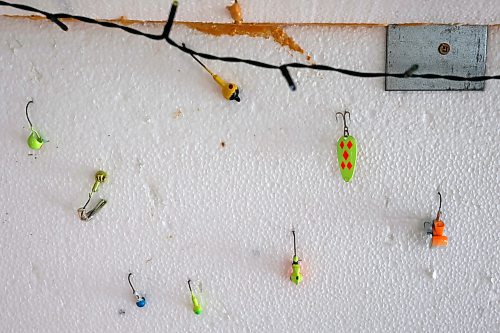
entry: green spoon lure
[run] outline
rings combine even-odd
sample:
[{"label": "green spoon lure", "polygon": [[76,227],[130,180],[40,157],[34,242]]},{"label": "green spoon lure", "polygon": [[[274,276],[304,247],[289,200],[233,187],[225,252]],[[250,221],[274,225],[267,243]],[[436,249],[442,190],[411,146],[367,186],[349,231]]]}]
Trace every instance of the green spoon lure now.
[{"label": "green spoon lure", "polygon": [[344,113],[337,112],[335,116],[339,115],[343,118],[344,130],[344,135],[340,137],[337,143],[337,155],[340,172],[345,182],[350,182],[355,172],[357,152],[357,141],[353,136],[349,135],[349,131],[346,122],[346,115],[349,115],[350,120],[350,114],[348,111],[344,111]]}]

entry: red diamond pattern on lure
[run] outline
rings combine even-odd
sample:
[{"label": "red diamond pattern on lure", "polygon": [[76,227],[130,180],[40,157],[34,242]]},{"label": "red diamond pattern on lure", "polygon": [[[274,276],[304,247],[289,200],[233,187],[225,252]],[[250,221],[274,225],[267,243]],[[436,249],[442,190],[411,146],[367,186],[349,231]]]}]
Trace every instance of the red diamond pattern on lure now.
[{"label": "red diamond pattern on lure", "polygon": [[350,155],[346,152],[348,151],[344,151],[343,156],[345,160],[347,160],[349,156]]},{"label": "red diamond pattern on lure", "polygon": [[347,145],[348,148],[351,149],[352,145],[351,141],[349,141]]},{"label": "red diamond pattern on lure", "polygon": [[349,170],[353,167],[352,166],[351,162],[348,162],[347,167]]},{"label": "red diamond pattern on lure", "polygon": [[344,142],[341,142],[340,145],[340,146],[343,150],[344,146]]},{"label": "red diamond pattern on lure", "polygon": [[346,166],[344,162],[341,163],[341,168],[344,169],[345,169],[345,165]]}]

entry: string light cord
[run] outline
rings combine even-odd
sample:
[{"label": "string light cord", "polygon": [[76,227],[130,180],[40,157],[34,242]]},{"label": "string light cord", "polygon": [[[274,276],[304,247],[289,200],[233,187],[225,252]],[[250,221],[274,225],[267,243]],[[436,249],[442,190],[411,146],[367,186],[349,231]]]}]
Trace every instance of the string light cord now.
[{"label": "string light cord", "polygon": [[172,46],[185,53],[209,60],[213,60],[231,63],[244,63],[256,67],[267,69],[279,70],[287,82],[291,90],[296,90],[296,86],[289,71],[289,68],[318,70],[319,71],[329,71],[355,77],[366,78],[385,78],[389,77],[402,78],[443,79],[453,81],[469,81],[474,82],[500,79],[500,75],[486,76],[478,76],[468,77],[449,75],[431,74],[421,74],[415,73],[418,69],[418,64],[411,66],[408,70],[403,73],[371,72],[366,72],[347,69],[318,64],[307,64],[294,62],[280,65],[276,65],[250,59],[214,55],[197,51],[186,46],[183,43],[179,44],[169,37],[171,31],[178,6],[178,1],[173,1],[170,11],[169,16],[162,33],[157,35],[143,32],[139,30],[112,22],[104,21],[99,21],[88,17],[68,14],[66,13],[50,13],[27,5],[11,3],[4,1],[0,1],[0,6],[5,6],[40,14],[58,26],[64,31],[68,31],[68,27],[60,20],[65,19],[72,19],[86,23],[99,25],[108,28],[113,28],[120,29],[128,33],[159,41],[163,40]]}]

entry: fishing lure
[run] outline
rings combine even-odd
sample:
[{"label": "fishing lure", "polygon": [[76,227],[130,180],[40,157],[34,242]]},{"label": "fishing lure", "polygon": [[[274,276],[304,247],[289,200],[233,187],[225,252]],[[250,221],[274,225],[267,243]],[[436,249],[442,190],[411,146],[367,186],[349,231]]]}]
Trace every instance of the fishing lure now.
[{"label": "fishing lure", "polygon": [[193,311],[196,315],[200,315],[202,312],[203,311],[201,306],[192,289],[191,285],[191,281],[189,278],[188,282],[188,286],[191,294],[191,297],[193,305]]},{"label": "fishing lure", "polygon": [[34,129],[28,114],[28,106],[34,102],[32,100],[27,103],[25,110],[26,112],[26,117],[29,123],[31,132],[27,140],[28,145],[31,149],[36,150],[40,150],[43,145],[45,141],[35,129]]},{"label": "fishing lure", "polygon": [[349,131],[346,122],[346,115],[349,115],[349,121],[350,119],[350,114],[348,111],[344,111],[344,113],[338,112],[336,114],[336,119],[338,119],[337,116],[339,115],[343,118],[344,130],[344,135],[340,137],[337,143],[337,152],[338,162],[340,170],[341,175],[345,182],[350,182],[354,174],[356,165],[357,149],[357,142],[355,138],[349,134]]},{"label": "fishing lure", "polygon": [[224,98],[228,100],[234,100],[238,102],[242,101],[241,100],[239,96],[239,90],[238,86],[234,83],[228,83],[219,76],[206,67],[199,59],[192,54],[190,53],[194,60],[200,64],[213,78],[216,82],[221,88],[221,92]]},{"label": "fishing lure", "polygon": [[433,222],[425,222],[424,227],[428,235],[432,235],[431,246],[434,247],[446,247],[448,244],[448,237],[444,235],[445,223],[440,219],[441,213],[442,197],[440,192],[438,192],[439,198],[439,207],[436,218]]},{"label": "fishing lure", "polygon": [[136,306],[141,308],[145,306],[146,305],[146,301],[145,297],[139,294],[134,287],[131,281],[132,273],[129,273],[128,277],[128,281],[134,295],[136,299]]},{"label": "fishing lure", "polygon": [[295,230],[292,231],[294,243],[294,253],[292,261],[292,272],[290,276],[290,280],[297,285],[303,280],[303,277],[301,273],[301,268],[299,262],[300,261],[298,255],[297,257],[296,244],[296,239]]},{"label": "fishing lure", "polygon": [[94,215],[98,212],[106,205],[107,201],[103,199],[100,199],[96,206],[92,209],[88,211],[86,209],[93,195],[98,189],[101,183],[104,183],[107,179],[107,173],[103,171],[98,171],[95,175],[95,182],[88,196],[88,199],[84,206],[77,210],[78,215],[82,221],[87,221],[91,220]]}]

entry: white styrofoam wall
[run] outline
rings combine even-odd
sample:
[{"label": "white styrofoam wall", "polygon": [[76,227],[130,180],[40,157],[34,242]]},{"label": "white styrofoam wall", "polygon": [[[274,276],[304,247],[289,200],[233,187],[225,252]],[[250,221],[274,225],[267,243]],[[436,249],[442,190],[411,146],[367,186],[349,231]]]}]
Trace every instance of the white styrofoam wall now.
[{"label": "white styrofoam wall", "polygon": [[[207,61],[211,69],[242,86],[241,104],[223,101],[214,82],[191,58],[163,44],[119,32],[73,22],[65,33],[49,22],[4,19],[0,19],[0,126],[1,132],[0,277],[3,287],[0,316],[4,332],[373,332],[497,332],[500,328],[499,189],[499,82],[488,82],[484,92],[385,92],[383,79],[366,80],[305,70],[293,71],[299,90],[291,93],[279,72]],[[384,71],[385,28],[301,28],[286,30],[319,63],[372,71]],[[278,63],[305,58],[268,40],[242,37],[211,37],[176,25],[173,37],[199,50]],[[351,111],[350,133],[358,139],[358,169],[351,184],[343,183],[336,165],[335,144],[343,129],[333,114],[346,108]],[[102,168],[110,175],[96,196],[108,199],[108,205],[89,223],[80,222],[75,211],[85,202],[95,171]],[[429,249],[422,222],[435,217],[438,201],[436,190],[443,192],[443,211],[450,243],[446,249]],[[30,98],[35,99],[29,114],[35,126],[51,141],[32,156],[24,141],[29,133],[23,107]],[[288,280],[292,250],[291,227],[298,229],[298,253],[303,259],[304,282],[297,287]],[[488,74],[500,73],[500,30],[492,27],[489,35]],[[193,315],[186,283],[188,277],[203,283],[204,315]],[[147,293],[148,306],[136,309],[126,278],[129,271],[134,272],[136,289]],[[139,26],[152,31],[163,29]]]},{"label": "white styrofoam wall", "polygon": [[[453,0],[314,0],[307,1],[300,0],[239,0],[246,22],[290,22],[367,23],[383,24],[392,23],[418,23],[427,22],[438,23],[499,24],[500,10],[498,0],[457,1]],[[10,0],[10,2],[21,3],[39,8],[49,12],[62,12],[98,18],[106,18],[110,19],[122,16],[133,19],[144,20],[167,20],[172,0],[151,0],[145,1],[123,0],[109,0],[100,2],[97,6],[95,0],[26,0],[20,1]],[[233,3],[233,0],[180,0],[176,20],[207,22],[232,22],[225,7]],[[26,15],[26,12],[13,9],[0,7],[0,14],[17,14]]]}]

